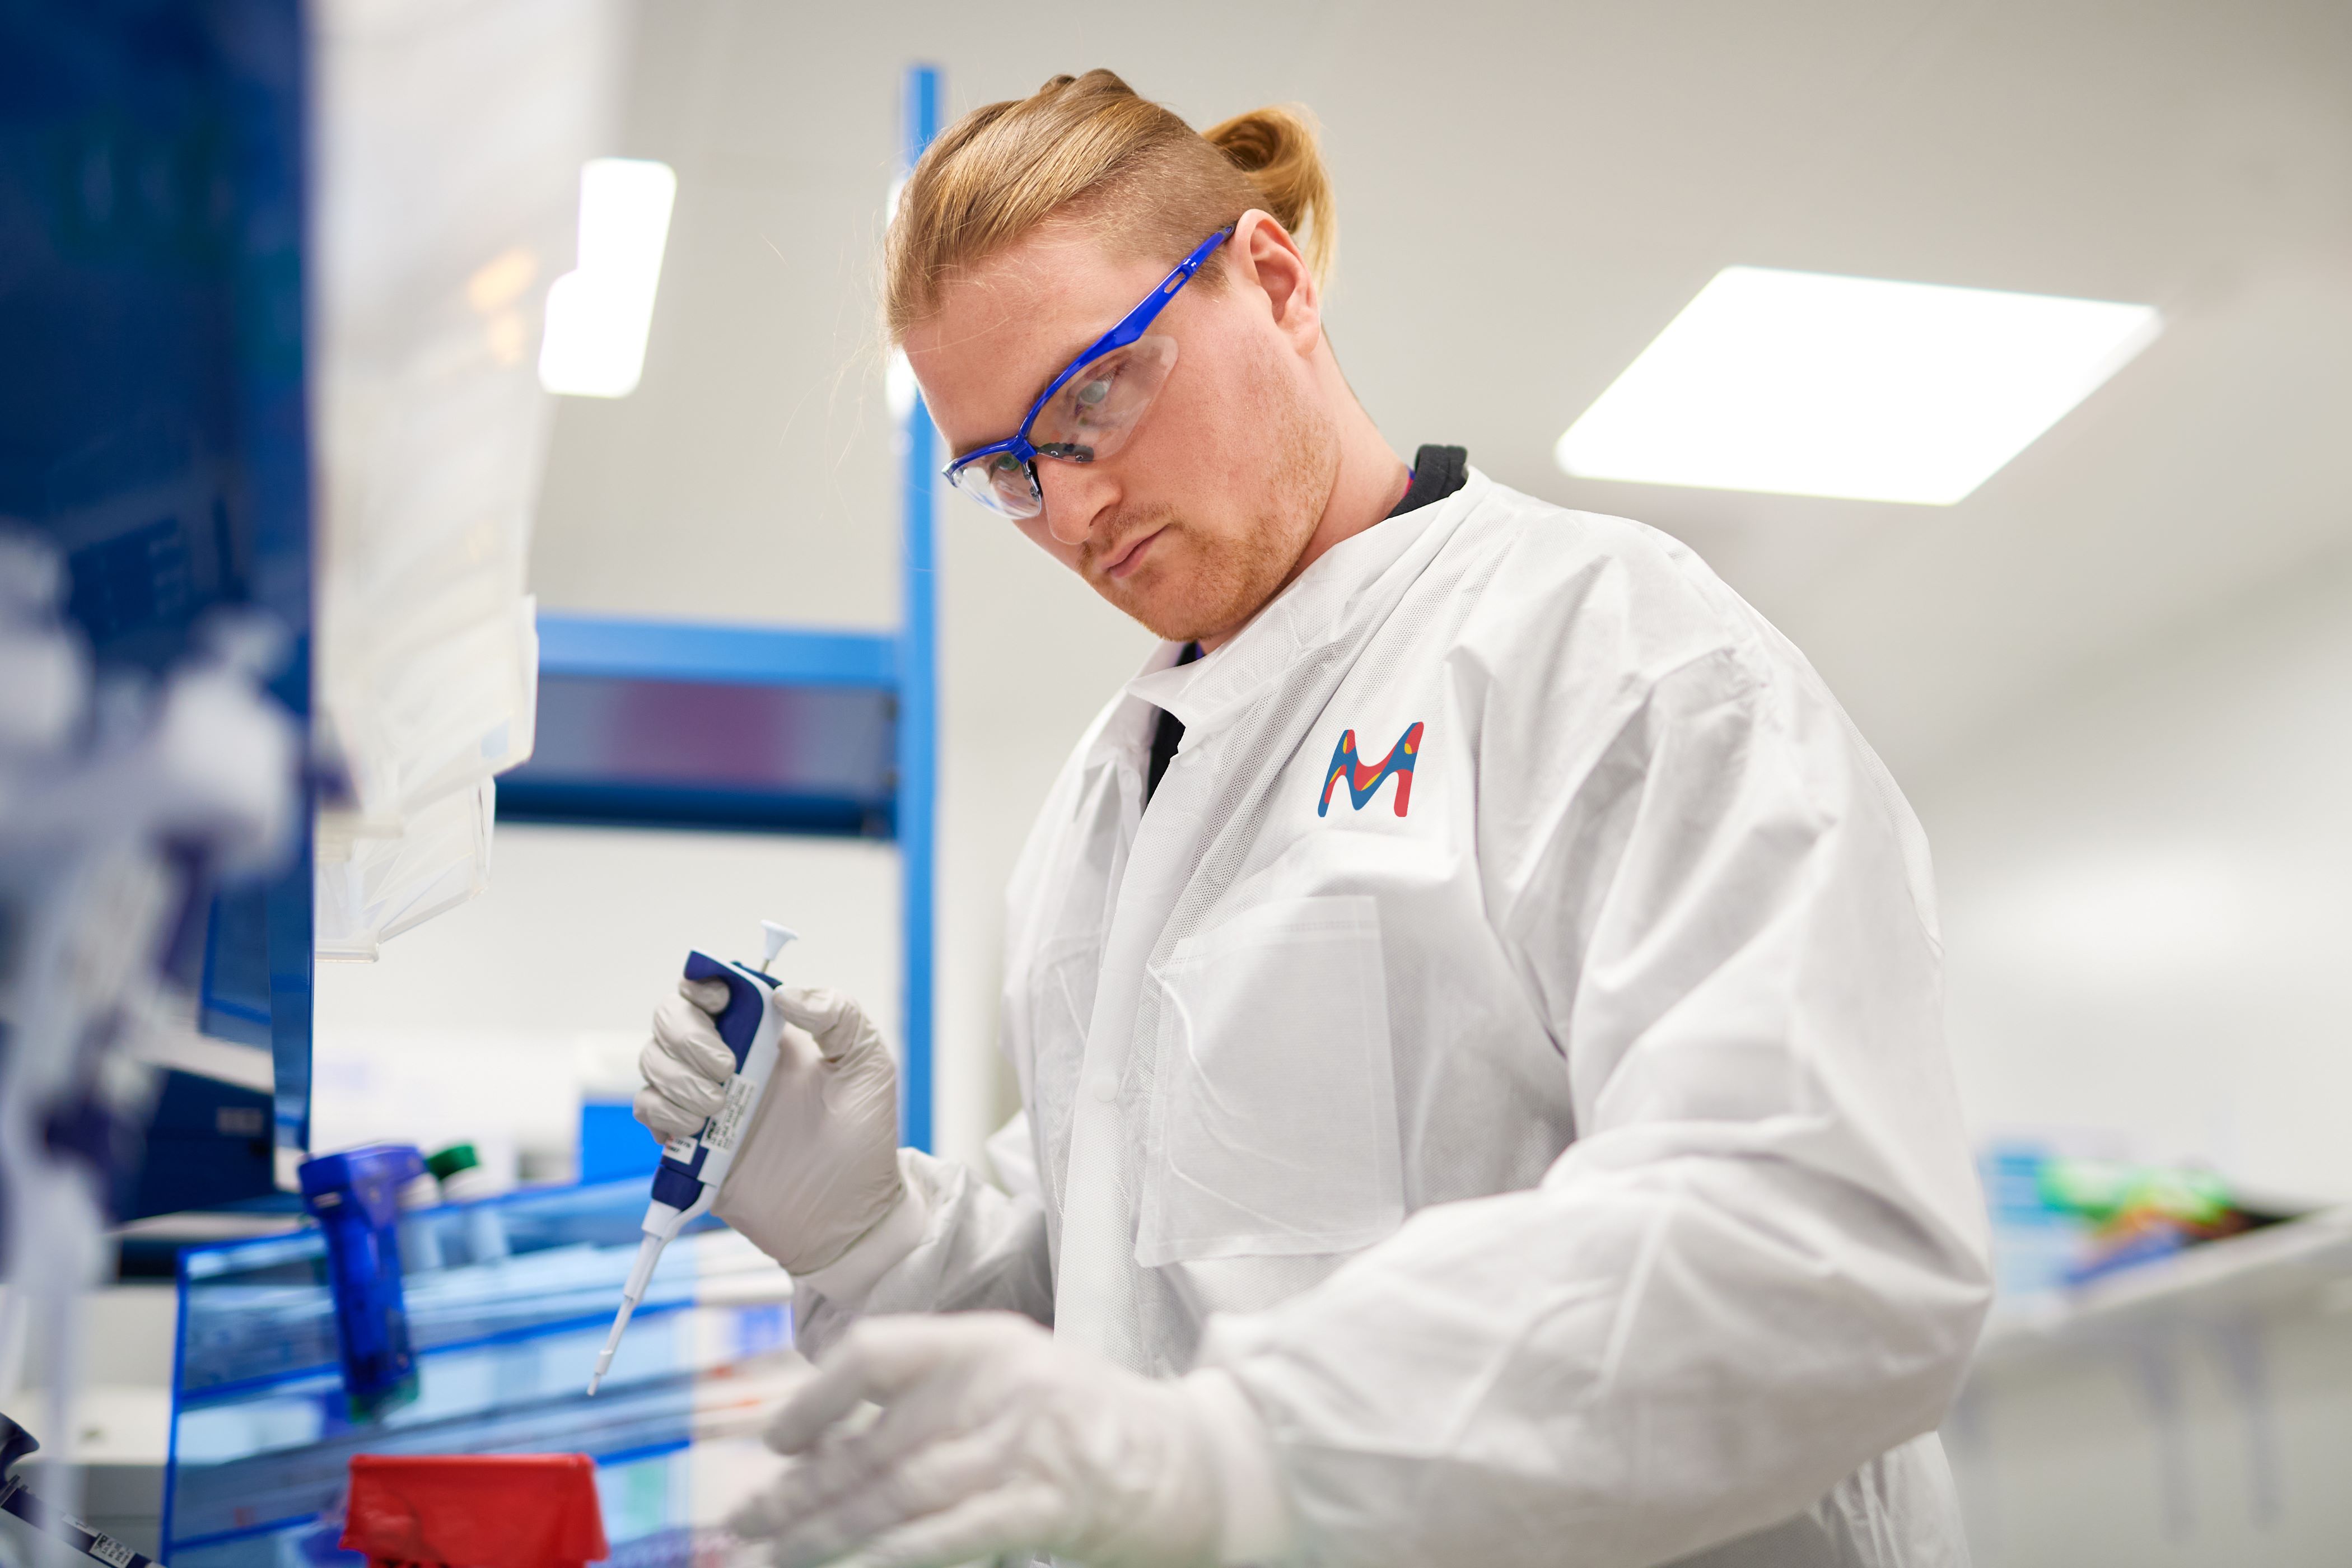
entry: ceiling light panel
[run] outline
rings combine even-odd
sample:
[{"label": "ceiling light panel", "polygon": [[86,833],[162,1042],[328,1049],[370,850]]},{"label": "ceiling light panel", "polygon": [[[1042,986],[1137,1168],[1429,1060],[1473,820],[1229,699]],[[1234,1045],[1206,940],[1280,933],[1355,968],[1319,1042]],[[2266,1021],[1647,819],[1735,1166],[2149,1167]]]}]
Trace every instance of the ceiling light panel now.
[{"label": "ceiling light panel", "polygon": [[551,392],[572,395],[620,398],[633,391],[640,380],[677,186],[672,168],[657,161],[602,158],[586,163],[582,171],[577,269],[554,279],[549,291],[540,366],[541,384]]},{"label": "ceiling light panel", "polygon": [[1736,266],[1716,276],[1559,440],[1556,459],[1572,476],[1692,487],[1948,505],[1963,500],[2143,349],[2161,331],[2159,313],[2149,306]]}]

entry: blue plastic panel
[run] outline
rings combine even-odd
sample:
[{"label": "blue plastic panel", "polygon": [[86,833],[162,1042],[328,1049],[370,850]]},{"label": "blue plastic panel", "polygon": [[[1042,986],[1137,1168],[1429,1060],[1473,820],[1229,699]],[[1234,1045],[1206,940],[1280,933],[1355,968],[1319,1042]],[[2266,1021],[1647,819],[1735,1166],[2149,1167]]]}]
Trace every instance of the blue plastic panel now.
[{"label": "blue plastic panel", "polygon": [[635,1118],[631,1101],[586,1099],[582,1102],[579,1123],[579,1179],[583,1184],[631,1179],[648,1186],[662,1160],[663,1146]]},{"label": "blue plastic panel", "polygon": [[171,1563],[270,1568],[295,1562],[358,1563],[333,1544],[352,1454],[583,1452],[597,1459],[614,1563],[687,1560],[731,1490],[713,1472],[758,1461],[752,1434],[787,1371],[792,1330],[783,1274],[735,1234],[705,1220],[669,1247],[598,1396],[583,1392],[636,1247],[647,1185],[634,1182],[546,1190],[411,1215],[401,1225],[407,1306],[419,1363],[418,1400],[367,1425],[349,1420],[338,1373],[321,1237],[316,1230],[183,1253],[180,1274],[180,1330],[163,1547]]},{"label": "blue plastic panel", "polygon": [[[0,521],[45,531],[66,552],[70,607],[103,668],[156,671],[179,658],[205,612],[223,605],[262,606],[295,636],[294,658],[274,689],[299,716],[309,713],[309,491],[303,330],[303,37],[299,0],[0,0]],[[274,1050],[278,1068],[277,1136],[298,1145],[307,1135],[310,1016],[310,870],[306,842],[299,861],[273,887],[236,893],[215,910],[206,943],[189,947],[187,982],[204,990],[204,1026]]]},{"label": "blue plastic panel", "polygon": [[257,1090],[182,1071],[164,1071],[144,1140],[142,1163],[135,1174],[126,1173],[114,1211],[124,1219],[230,1205],[273,1190],[272,1097]]}]

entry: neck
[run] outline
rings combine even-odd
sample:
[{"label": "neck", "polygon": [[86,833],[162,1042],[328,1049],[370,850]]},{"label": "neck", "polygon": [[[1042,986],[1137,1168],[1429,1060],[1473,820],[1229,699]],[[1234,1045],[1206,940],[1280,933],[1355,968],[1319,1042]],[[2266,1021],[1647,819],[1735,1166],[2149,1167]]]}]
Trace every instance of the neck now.
[{"label": "neck", "polygon": [[[1301,552],[1276,591],[1276,596],[1335,544],[1373,527],[1391,512],[1409,489],[1412,474],[1403,460],[1391,449],[1339,374],[1327,340],[1317,355],[1317,374],[1338,416],[1339,466],[1323,513]],[[1236,628],[1196,639],[1204,653],[1213,651],[1241,629]]]}]

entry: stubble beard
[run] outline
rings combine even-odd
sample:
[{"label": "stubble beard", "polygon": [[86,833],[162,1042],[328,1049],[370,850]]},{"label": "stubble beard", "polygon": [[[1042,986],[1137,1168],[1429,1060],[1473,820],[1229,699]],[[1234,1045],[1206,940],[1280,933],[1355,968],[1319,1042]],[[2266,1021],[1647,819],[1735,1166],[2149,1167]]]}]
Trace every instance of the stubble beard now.
[{"label": "stubble beard", "polygon": [[[1201,537],[1171,511],[1152,552],[1188,560],[1145,562],[1138,592],[1123,593],[1116,581],[1097,579],[1098,587],[1112,603],[1161,638],[1178,643],[1229,635],[1252,618],[1286,585],[1322,515],[1336,479],[1339,446],[1336,425],[1288,384],[1276,383],[1276,417],[1269,423],[1264,503],[1238,538]],[[1171,571],[1182,574],[1180,592],[1152,594],[1154,580]]]}]

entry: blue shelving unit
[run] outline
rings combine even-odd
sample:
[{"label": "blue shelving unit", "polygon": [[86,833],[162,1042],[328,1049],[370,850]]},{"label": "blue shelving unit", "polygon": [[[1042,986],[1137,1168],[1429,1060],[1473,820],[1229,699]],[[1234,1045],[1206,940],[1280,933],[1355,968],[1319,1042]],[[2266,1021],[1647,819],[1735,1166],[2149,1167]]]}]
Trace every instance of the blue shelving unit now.
[{"label": "blue shelving unit", "polygon": [[[542,612],[537,747],[531,762],[499,781],[499,819],[849,835],[894,839],[899,849],[902,887],[904,995],[901,1136],[912,1147],[930,1148],[932,1127],[938,679],[936,474],[941,461],[936,430],[918,396],[901,422],[902,591],[900,628],[890,634],[683,624]],[[939,130],[942,85],[936,67],[914,66],[904,79],[902,156],[909,168]]]}]

